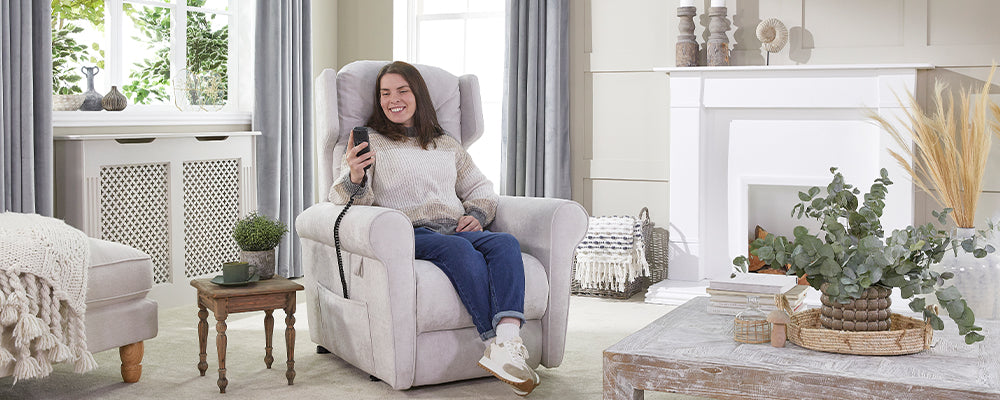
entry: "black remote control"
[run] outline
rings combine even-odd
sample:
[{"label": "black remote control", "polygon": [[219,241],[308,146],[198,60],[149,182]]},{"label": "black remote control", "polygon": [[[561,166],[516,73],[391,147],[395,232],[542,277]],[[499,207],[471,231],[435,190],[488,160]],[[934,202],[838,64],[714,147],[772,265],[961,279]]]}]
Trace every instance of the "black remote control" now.
[{"label": "black remote control", "polygon": [[[353,146],[357,146],[364,142],[369,142],[368,128],[364,127],[355,127],[352,132],[353,136]],[[370,142],[369,146],[359,151],[357,155],[360,156],[369,152],[370,150]],[[364,168],[366,170],[371,166],[369,165]]]}]

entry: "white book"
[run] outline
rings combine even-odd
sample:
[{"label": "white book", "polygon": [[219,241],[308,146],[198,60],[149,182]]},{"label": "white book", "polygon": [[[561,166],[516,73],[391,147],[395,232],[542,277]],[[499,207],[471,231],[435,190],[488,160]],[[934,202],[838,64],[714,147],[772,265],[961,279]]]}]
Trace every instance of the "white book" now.
[{"label": "white book", "polygon": [[797,276],[787,275],[766,274],[758,273],[747,273],[743,274],[738,274],[735,278],[729,279],[715,280],[709,281],[709,288],[712,289],[754,293],[767,294],[777,294],[784,293],[796,286],[797,280]]}]

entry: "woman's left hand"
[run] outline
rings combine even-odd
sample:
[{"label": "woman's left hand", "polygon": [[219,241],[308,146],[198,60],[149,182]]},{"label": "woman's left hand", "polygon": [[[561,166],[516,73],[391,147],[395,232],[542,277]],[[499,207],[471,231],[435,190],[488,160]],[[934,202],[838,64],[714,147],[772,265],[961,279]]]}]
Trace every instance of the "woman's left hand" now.
[{"label": "woman's left hand", "polygon": [[483,230],[481,225],[479,221],[474,216],[466,215],[459,218],[456,229],[456,232],[481,231]]}]

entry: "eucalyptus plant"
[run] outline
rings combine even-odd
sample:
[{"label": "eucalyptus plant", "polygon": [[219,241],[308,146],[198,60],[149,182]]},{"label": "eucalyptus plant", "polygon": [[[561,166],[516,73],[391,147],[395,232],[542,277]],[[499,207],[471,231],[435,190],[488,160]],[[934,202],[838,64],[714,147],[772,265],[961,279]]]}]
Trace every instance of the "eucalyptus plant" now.
[{"label": "eucalyptus plant", "polygon": [[[883,168],[866,194],[859,198],[860,190],[845,182],[835,167],[830,169],[834,179],[825,187],[825,196],[819,186],[797,194],[800,202],[792,207],[792,216],[800,219],[804,216],[820,221],[820,232],[814,234],[801,225],[794,229],[792,239],[771,234],[750,244],[750,253],[773,265],[788,265],[788,273],[805,278],[810,285],[818,290],[826,282],[824,293],[842,304],[860,298],[861,293],[870,286],[897,287],[903,298],[910,299],[909,307],[916,312],[921,312],[935,330],[943,329],[943,321],[933,312],[925,308],[926,300],[921,295],[933,294],[956,323],[967,344],[983,341],[982,328],[975,325],[975,316],[957,288],[944,284],[954,276],[952,272],[939,273],[931,269],[931,265],[940,262],[946,251],[967,251],[980,259],[995,250],[989,245],[979,248],[973,238],[963,240],[951,239],[949,234],[931,223],[894,230],[887,238],[879,219],[883,213],[887,188],[892,182]],[[748,259],[740,255],[732,261],[738,271],[746,272]],[[944,225],[949,209],[932,213]]]},{"label": "eucalyptus plant", "polygon": [[280,221],[271,219],[254,211],[244,218],[237,221],[233,230],[233,237],[240,249],[244,251],[264,251],[272,249],[278,245],[284,235],[287,231],[287,226]]}]

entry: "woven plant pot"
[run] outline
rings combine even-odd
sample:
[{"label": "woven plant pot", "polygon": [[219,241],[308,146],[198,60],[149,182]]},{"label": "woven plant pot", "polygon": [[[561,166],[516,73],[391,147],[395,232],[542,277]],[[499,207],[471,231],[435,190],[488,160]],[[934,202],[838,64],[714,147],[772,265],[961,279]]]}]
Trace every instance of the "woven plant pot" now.
[{"label": "woven plant pot", "polygon": [[846,304],[839,303],[829,297],[825,292],[826,283],[820,288],[824,292],[821,298],[822,305],[819,318],[820,324],[827,329],[851,331],[885,331],[890,329],[891,323],[889,306],[892,304],[889,298],[892,289],[879,286],[873,286],[863,291],[860,299],[856,299]]},{"label": "woven plant pot", "polygon": [[240,251],[240,261],[245,262],[256,267],[256,268],[261,280],[271,279],[274,276],[276,263],[275,253],[275,249],[260,251]]}]

